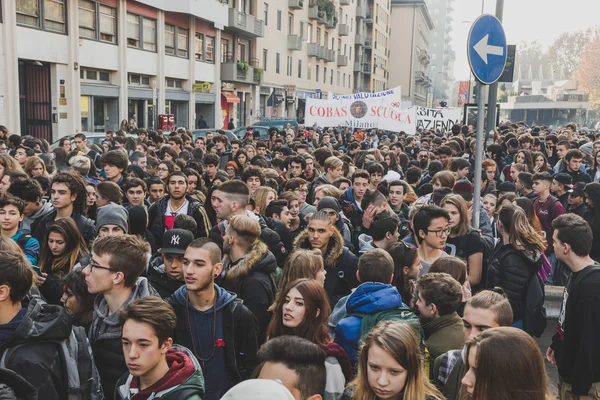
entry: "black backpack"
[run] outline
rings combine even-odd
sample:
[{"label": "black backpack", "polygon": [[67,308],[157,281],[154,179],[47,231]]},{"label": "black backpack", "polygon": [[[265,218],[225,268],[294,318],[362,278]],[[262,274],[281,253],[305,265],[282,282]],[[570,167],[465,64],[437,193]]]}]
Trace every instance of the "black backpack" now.
[{"label": "black backpack", "polygon": [[536,270],[528,281],[527,286],[525,302],[525,312],[523,329],[531,335],[539,338],[547,327],[546,310],[544,306],[545,298],[545,289],[543,283]]},{"label": "black backpack", "polygon": [[25,247],[27,243],[32,237],[32,235],[28,234],[22,234],[16,241],[16,242],[23,251],[25,250]]}]

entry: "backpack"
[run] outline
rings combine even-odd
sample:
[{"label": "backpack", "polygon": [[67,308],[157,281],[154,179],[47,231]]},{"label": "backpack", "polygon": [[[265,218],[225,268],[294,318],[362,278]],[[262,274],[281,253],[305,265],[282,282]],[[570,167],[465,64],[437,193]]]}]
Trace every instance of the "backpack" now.
[{"label": "backpack", "polygon": [[23,251],[25,250],[25,247],[30,239],[32,238],[32,235],[28,234],[22,234],[16,241],[16,242]]},{"label": "backpack", "polygon": [[[93,359],[91,347],[84,329],[81,327],[73,326],[70,334],[68,338],[61,341],[49,342],[54,343],[59,347],[61,360],[65,370],[65,377],[64,381],[68,386],[68,396],[64,400],[100,400],[104,399],[99,375]],[[14,350],[20,346],[17,346],[4,352],[0,361],[0,368],[5,368],[6,361]]]},{"label": "backpack", "polygon": [[348,314],[348,316],[355,316],[361,318],[360,338],[361,342],[377,323],[387,320],[403,322],[411,326],[420,343],[422,337],[421,332],[421,325],[419,319],[405,304],[397,308],[390,309],[371,314],[353,313]]},{"label": "backpack", "polygon": [[525,304],[525,312],[523,324],[523,330],[531,335],[539,338],[547,327],[546,310],[544,306],[545,298],[545,291],[543,282],[538,273],[534,272],[530,278],[527,285]]}]

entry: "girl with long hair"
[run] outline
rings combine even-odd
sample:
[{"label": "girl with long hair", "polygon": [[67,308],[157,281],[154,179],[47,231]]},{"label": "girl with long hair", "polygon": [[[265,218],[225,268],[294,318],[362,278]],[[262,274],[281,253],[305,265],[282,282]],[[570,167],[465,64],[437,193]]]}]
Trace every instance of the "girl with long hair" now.
[{"label": "girl with long hair", "polygon": [[83,270],[74,270],[69,273],[63,278],[62,283],[63,294],[60,300],[67,314],[71,315],[74,325],[84,327],[87,332],[92,321],[94,309],[94,300],[97,294],[90,294],[88,291]]},{"label": "girl with long hair", "polygon": [[529,198],[523,197],[518,197],[512,202],[521,208],[525,213],[529,222],[536,232],[537,232],[544,237],[544,232],[542,228],[541,223],[536,213],[534,208],[533,203]]},{"label": "girl with long hair", "polygon": [[410,400],[436,400],[444,398],[440,392],[430,383],[424,371],[423,360],[418,340],[409,324],[390,320],[380,322],[366,335],[358,360],[358,374],[351,384],[346,389],[340,400],[372,400],[387,399]]},{"label": "girl with long hair", "polygon": [[523,331],[509,327],[501,327],[486,330],[467,343],[465,362],[466,373],[462,381],[462,386],[460,394],[460,399],[528,400],[548,400],[552,399],[547,390],[547,378],[543,356],[538,346],[533,338]]},{"label": "girl with long hair", "polygon": [[279,197],[280,199],[288,201],[288,208],[290,213],[291,219],[291,226],[289,230],[293,240],[303,231],[306,226],[306,221],[300,216],[300,212],[299,197],[295,193],[291,191],[281,193]]},{"label": "girl with long hair", "polygon": [[115,183],[111,181],[103,181],[98,184],[96,188],[97,196],[96,201],[96,205],[98,208],[108,204],[112,202],[119,205],[122,204],[123,197],[123,193],[119,186]]},{"label": "girl with long hair", "polygon": [[531,150],[525,149],[521,149],[516,153],[515,158],[515,164],[525,164],[527,167],[527,172],[533,173],[534,169],[534,161]]},{"label": "girl with long hair", "polygon": [[40,292],[47,302],[51,304],[60,305],[63,294],[61,279],[69,273],[82,257],[89,254],[88,248],[75,223],[71,218],[64,218],[55,221],[48,230],[47,236],[41,244],[41,252],[38,264],[42,274],[36,277]]},{"label": "girl with long hair", "polygon": [[98,194],[97,193],[97,186],[95,183],[86,180],[85,183],[86,195],[86,199],[85,214],[91,219],[95,221],[97,213],[97,207],[96,203]]},{"label": "girl with long hair", "polygon": [[236,152],[235,157],[235,161],[238,167],[238,170],[240,174],[243,172],[246,166],[249,162],[248,155],[245,149],[240,149]]},{"label": "girl with long hair", "polygon": [[277,194],[276,190],[275,190],[270,187],[264,186],[260,186],[255,192],[254,197],[256,205],[255,212],[264,216],[266,209],[270,202],[277,199]]},{"label": "girl with long hair", "polygon": [[467,203],[460,195],[454,194],[450,194],[443,198],[440,205],[450,216],[449,224],[451,231],[446,244],[446,252],[450,255],[454,255],[466,261],[467,263],[469,282],[472,288],[481,284],[484,247],[481,236],[476,230],[471,229],[470,220]]},{"label": "girl with long hair", "polygon": [[282,277],[279,283],[279,288],[286,288],[290,283],[299,279],[313,279],[322,285],[324,285],[326,274],[322,254],[320,250],[308,250],[300,249],[291,253],[287,259],[283,269]]},{"label": "girl with long hair", "polygon": [[393,244],[388,251],[394,261],[394,272],[392,284],[396,287],[402,298],[403,303],[412,307],[413,298],[414,294],[415,282],[419,277],[419,273],[422,267],[420,257],[416,247],[403,241],[400,241]]},{"label": "girl with long hair", "polygon": [[523,329],[523,321],[525,314],[527,289],[529,280],[539,271],[543,261],[543,255],[546,248],[546,239],[531,226],[523,209],[514,205],[506,205],[501,208],[498,214],[497,227],[502,239],[502,244],[496,247],[488,262],[488,268],[487,277],[484,288],[489,289],[496,287],[502,287],[507,295],[513,311],[513,326]]},{"label": "girl with long hair", "polygon": [[550,167],[548,163],[548,161],[546,157],[542,152],[537,151],[532,153],[532,157],[534,162],[534,169],[532,173],[545,172],[549,172],[551,168]]},{"label": "girl with long hair", "polygon": [[28,176],[32,178],[36,176],[48,176],[48,174],[45,163],[41,158],[36,156],[31,156],[33,157],[29,157],[24,166],[24,169]]},{"label": "girl with long hair", "polygon": [[285,335],[297,336],[308,340],[322,347],[327,354],[326,367],[326,391],[325,398],[333,398],[343,392],[345,385],[352,377],[351,364],[347,355],[341,347],[330,338],[328,330],[327,322],[331,313],[331,309],[327,295],[322,285],[314,279],[299,279],[288,284],[277,296],[275,310],[266,333],[269,339]]},{"label": "girl with long hair", "polygon": [[157,176],[166,184],[168,177],[171,173],[175,171],[175,164],[171,161],[167,161],[163,160],[158,164],[157,169]]},{"label": "girl with long hair", "polygon": [[21,166],[14,157],[4,154],[0,154],[0,180],[2,179],[6,171],[17,171],[24,172]]},{"label": "girl with long hair", "polygon": [[391,181],[403,178],[403,172],[398,162],[398,157],[394,151],[390,151],[384,154],[384,159],[387,166],[387,173],[382,180],[386,181]]}]

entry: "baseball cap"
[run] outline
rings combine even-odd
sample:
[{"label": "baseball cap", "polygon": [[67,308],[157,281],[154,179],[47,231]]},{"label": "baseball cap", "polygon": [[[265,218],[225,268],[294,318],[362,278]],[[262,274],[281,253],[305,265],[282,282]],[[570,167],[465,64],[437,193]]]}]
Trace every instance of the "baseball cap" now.
[{"label": "baseball cap", "polygon": [[564,185],[571,185],[572,183],[572,176],[566,173],[557,173],[554,177],[555,180],[560,183]]},{"label": "baseball cap", "polygon": [[585,183],[575,183],[570,190],[568,190],[569,195],[575,197],[581,197],[583,196],[583,192],[585,187]]},{"label": "baseball cap", "polygon": [[194,240],[194,236],[189,230],[181,229],[172,229],[166,231],[163,236],[163,247],[158,251],[162,254],[176,254],[183,255],[190,243]]},{"label": "baseball cap", "polygon": [[222,398],[222,400],[294,400],[293,396],[290,392],[279,380],[257,379],[251,379],[242,382],[230,389]]},{"label": "baseball cap", "polygon": [[512,182],[503,182],[498,185],[497,186],[497,192],[502,193],[514,192],[516,191],[516,187],[514,183]]}]

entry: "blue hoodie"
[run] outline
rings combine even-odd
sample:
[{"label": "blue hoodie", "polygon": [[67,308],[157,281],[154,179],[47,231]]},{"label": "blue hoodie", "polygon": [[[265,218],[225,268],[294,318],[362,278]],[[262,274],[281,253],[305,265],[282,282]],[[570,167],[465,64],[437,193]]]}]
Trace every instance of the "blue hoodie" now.
[{"label": "blue hoodie", "polygon": [[346,311],[348,315],[337,324],[335,331],[335,340],[346,352],[353,363],[357,361],[358,346],[359,344],[362,319],[363,318],[349,314],[373,314],[387,310],[401,307],[403,304],[401,296],[395,286],[388,284],[368,282],[362,284],[348,297],[346,305]]},{"label": "blue hoodie", "polygon": [[[189,314],[190,319],[189,324],[193,333],[192,337],[193,345],[192,349],[200,362],[206,386],[206,392],[202,400],[219,400],[233,385],[234,379],[230,374],[226,364],[226,360],[225,347],[215,347],[216,339],[224,340],[223,317],[222,309],[236,299],[237,295],[227,291],[215,284],[215,289],[217,294],[216,307],[216,337],[213,336],[213,321],[214,317],[212,308],[202,312],[189,305]],[[187,290],[186,286],[182,286],[174,294],[175,301],[185,307],[187,302]],[[202,359],[209,359],[214,348],[214,353],[208,362],[202,362]]]}]

